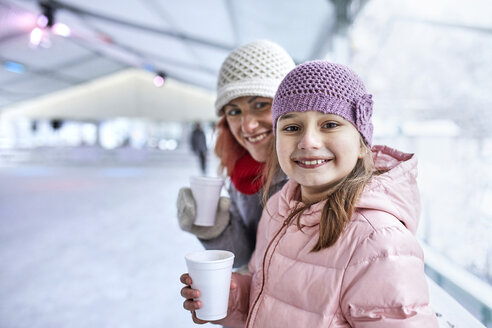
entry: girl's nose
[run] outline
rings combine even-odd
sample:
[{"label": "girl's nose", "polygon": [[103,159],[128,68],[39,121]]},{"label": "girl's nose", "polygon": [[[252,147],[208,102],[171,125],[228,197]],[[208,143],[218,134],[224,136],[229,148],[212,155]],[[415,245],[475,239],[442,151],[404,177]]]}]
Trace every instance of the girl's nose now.
[{"label": "girl's nose", "polygon": [[253,133],[258,126],[259,125],[258,121],[255,116],[256,115],[249,114],[245,114],[242,119],[242,128],[243,132],[247,134],[249,133]]},{"label": "girl's nose", "polygon": [[300,141],[299,139],[298,148],[301,149],[317,149],[321,147],[322,145],[322,139],[320,135],[316,130],[307,128],[303,134],[302,135]]}]

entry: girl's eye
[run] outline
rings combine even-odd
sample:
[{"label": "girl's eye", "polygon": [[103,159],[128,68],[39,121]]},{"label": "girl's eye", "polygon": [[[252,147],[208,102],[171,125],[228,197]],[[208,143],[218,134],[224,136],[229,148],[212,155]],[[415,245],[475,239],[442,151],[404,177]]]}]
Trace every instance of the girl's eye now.
[{"label": "girl's eye", "polygon": [[241,112],[241,110],[237,109],[228,109],[230,110],[226,110],[226,115],[229,116],[236,116],[240,114]]},{"label": "girl's eye", "polygon": [[284,126],[283,131],[290,132],[294,132],[299,131],[299,127],[294,125],[289,125],[285,127]]},{"label": "girl's eye", "polygon": [[323,128],[325,128],[330,129],[335,128],[339,126],[339,124],[335,122],[327,122],[323,124]]}]

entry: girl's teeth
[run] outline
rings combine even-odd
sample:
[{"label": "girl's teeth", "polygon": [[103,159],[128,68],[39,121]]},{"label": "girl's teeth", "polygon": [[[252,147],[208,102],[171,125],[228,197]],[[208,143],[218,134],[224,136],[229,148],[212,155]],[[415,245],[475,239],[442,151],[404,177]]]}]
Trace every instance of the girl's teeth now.
[{"label": "girl's teeth", "polygon": [[301,161],[299,162],[305,165],[316,165],[321,164],[326,161],[324,160],[313,160],[309,161]]}]

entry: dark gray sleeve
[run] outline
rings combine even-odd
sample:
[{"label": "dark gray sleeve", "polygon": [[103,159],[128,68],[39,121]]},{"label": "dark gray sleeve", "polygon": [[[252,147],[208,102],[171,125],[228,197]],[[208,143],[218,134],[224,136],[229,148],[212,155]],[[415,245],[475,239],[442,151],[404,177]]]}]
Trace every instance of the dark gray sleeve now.
[{"label": "dark gray sleeve", "polygon": [[229,191],[230,192],[231,204],[229,211],[230,217],[230,221],[223,233],[216,238],[209,240],[200,240],[203,245],[206,249],[222,249],[232,251],[235,255],[234,268],[236,268],[248,263],[255,246],[256,236],[256,230],[257,224],[261,216],[262,208],[258,198],[253,195],[242,195],[232,186]]},{"label": "dark gray sleeve", "polygon": [[[223,233],[216,238],[208,240],[199,239],[206,249],[222,249],[232,251],[235,255],[234,269],[248,263],[255,248],[257,229],[263,210],[262,199],[262,190],[252,195],[241,194],[231,183],[229,190],[231,205],[229,210],[230,216],[230,221]],[[270,197],[279,190],[280,190],[287,181],[287,178],[282,172],[277,178],[271,189]]]}]

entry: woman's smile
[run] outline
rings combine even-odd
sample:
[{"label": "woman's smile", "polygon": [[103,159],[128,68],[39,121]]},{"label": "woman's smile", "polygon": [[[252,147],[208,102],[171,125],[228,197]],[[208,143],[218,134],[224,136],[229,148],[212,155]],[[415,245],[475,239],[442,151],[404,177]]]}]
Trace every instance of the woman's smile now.
[{"label": "woman's smile", "polygon": [[266,131],[254,135],[252,136],[244,136],[245,139],[250,143],[255,144],[259,143],[264,140],[265,140],[271,135],[272,131]]},{"label": "woman's smile", "polygon": [[224,112],[231,132],[241,146],[245,148],[256,161],[265,162],[270,152],[268,148],[269,142],[273,137],[271,109],[272,98],[253,96],[238,97],[224,106]]}]

